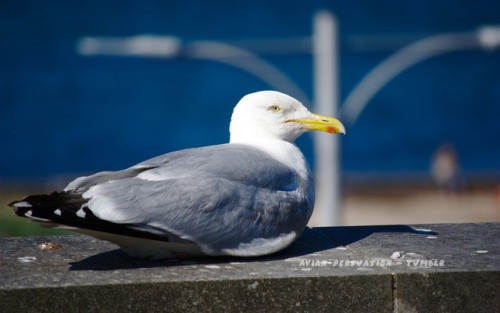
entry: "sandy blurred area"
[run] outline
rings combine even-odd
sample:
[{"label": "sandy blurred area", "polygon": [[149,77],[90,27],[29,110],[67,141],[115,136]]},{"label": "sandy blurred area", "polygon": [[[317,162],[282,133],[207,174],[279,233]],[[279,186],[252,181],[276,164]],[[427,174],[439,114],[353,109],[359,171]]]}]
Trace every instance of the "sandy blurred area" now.
[{"label": "sandy blurred area", "polygon": [[500,222],[500,189],[493,187],[482,187],[456,194],[445,193],[434,188],[413,188],[405,186],[404,187],[368,188],[353,189],[345,192],[342,204],[341,221],[342,225],[369,225],[392,224],[415,224],[448,223],[495,222]]}]

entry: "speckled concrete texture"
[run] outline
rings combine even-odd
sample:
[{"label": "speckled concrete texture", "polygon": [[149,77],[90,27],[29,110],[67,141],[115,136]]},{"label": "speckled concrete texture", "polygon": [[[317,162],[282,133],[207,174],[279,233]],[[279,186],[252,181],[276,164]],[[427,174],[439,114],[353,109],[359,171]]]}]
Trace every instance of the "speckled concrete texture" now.
[{"label": "speckled concrete texture", "polygon": [[[363,312],[450,312],[489,312],[500,311],[500,245],[500,223],[480,223],[476,224],[455,224],[340,227],[307,229],[294,244],[282,252],[269,256],[249,259],[226,257],[153,261],[130,258],[113,244],[82,235],[37,237],[13,237],[0,239],[0,312],[64,312],[71,308],[71,312],[196,312],[200,311],[249,312],[267,311],[278,312],[327,312],[340,311]],[[46,245],[41,249],[42,243],[52,243],[57,245]]]}]

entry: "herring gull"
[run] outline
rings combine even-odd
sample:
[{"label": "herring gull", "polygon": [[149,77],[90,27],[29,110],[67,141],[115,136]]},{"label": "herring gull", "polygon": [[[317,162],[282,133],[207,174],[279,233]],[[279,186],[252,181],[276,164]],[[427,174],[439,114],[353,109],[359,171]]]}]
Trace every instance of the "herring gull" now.
[{"label": "herring gull", "polygon": [[75,179],[63,191],[45,195],[33,195],[11,203],[16,215],[30,218],[47,226],[68,229],[113,242],[131,256],[155,259],[207,255],[211,256],[226,255],[248,257],[270,254],[286,248],[298,237],[306,226],[314,208],[314,185],[310,169],[302,153],[293,141],[308,130],[319,130],[331,133],[345,133],[344,127],[337,119],[313,114],[294,98],[276,91],[261,91],[244,96],[233,110],[230,126],[230,143],[176,151],[153,158],[121,171],[103,172]]}]

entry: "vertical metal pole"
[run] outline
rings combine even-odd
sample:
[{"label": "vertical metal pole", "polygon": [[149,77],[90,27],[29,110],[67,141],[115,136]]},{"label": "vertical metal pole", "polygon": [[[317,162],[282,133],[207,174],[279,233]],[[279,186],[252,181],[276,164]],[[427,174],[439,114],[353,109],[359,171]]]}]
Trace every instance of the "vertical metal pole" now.
[{"label": "vertical metal pole", "polygon": [[[313,53],[314,61],[314,98],[315,112],[322,115],[337,116],[339,96],[338,61],[337,19],[329,12],[320,10],[314,17]],[[315,152],[315,169],[316,201],[315,210],[310,224],[316,226],[332,226],[340,224],[340,207],[341,203],[340,180],[339,137],[320,132],[314,132]]]}]

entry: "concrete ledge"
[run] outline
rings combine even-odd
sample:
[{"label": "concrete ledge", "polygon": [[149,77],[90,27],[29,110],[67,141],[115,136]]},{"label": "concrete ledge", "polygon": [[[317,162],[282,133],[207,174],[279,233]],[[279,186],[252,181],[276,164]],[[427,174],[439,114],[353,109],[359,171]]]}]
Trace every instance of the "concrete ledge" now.
[{"label": "concrete ledge", "polygon": [[[299,240],[283,252],[267,257],[248,259],[222,257],[187,260],[146,261],[128,257],[113,244],[82,235],[37,237],[13,237],[0,239],[0,312],[127,312],[214,311],[330,312],[339,311],[371,312],[500,312],[500,223],[482,223],[477,224],[446,224],[407,226],[374,226],[319,228],[307,229]],[[45,242],[55,243],[63,247],[56,250],[41,250],[38,246]]]}]

